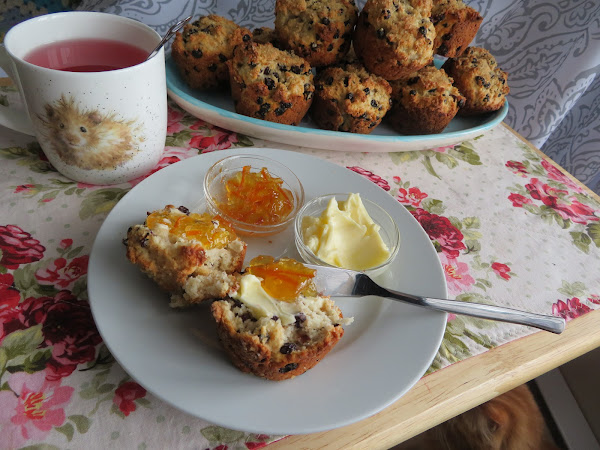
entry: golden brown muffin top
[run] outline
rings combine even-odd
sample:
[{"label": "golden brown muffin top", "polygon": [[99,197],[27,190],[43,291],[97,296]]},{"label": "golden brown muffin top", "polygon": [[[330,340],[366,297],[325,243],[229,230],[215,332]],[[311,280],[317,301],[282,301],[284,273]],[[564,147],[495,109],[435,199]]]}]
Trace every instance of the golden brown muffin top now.
[{"label": "golden brown muffin top", "polygon": [[[212,14],[207,16],[201,16],[192,23],[185,25],[182,33],[177,33],[176,41],[180,41],[184,50],[191,52],[192,56],[199,58],[205,53],[210,54],[218,54],[222,62],[232,57],[233,48],[235,43],[231,41],[235,31],[241,28],[232,21],[223,17]],[[242,28],[247,34],[250,40],[251,34],[249,30]]]},{"label": "golden brown muffin top", "polygon": [[455,111],[455,107],[463,105],[465,100],[456,87],[454,87],[452,78],[448,76],[443,69],[438,69],[433,66],[427,66],[419,70],[402,79],[390,82],[393,91],[392,98],[400,103],[404,103],[408,102],[434,106],[445,112]]},{"label": "golden brown muffin top", "polygon": [[277,41],[277,37],[274,29],[267,27],[261,27],[255,28],[252,32],[252,36],[254,41],[261,44],[270,43],[276,45]]},{"label": "golden brown muffin top", "polygon": [[[378,38],[384,40],[390,45],[396,47],[400,53],[413,53],[415,59],[420,58],[425,53],[429,59],[433,54],[432,46],[435,36],[435,29],[429,17],[431,9],[431,0],[413,0],[413,2],[396,0],[368,0],[360,15],[373,27]],[[416,49],[426,49],[431,47],[431,51],[412,51]],[[416,9],[413,4],[419,6]]]},{"label": "golden brown muffin top", "polygon": [[279,50],[270,44],[260,44],[250,41],[236,47],[231,64],[231,70],[236,72],[245,84],[263,83],[265,87],[265,93],[269,93],[274,97],[278,95],[305,95],[309,91],[311,98],[314,91],[313,76],[310,64],[302,58],[288,51]]},{"label": "golden brown muffin top", "polygon": [[[314,53],[338,52],[345,53],[348,47],[341,47],[341,43],[345,40],[349,43],[352,31],[358,16],[358,9],[353,0],[277,0],[276,5],[275,28],[282,43],[293,49],[299,54],[308,58]],[[335,54],[332,60],[339,59]]]},{"label": "golden brown muffin top", "polygon": [[434,2],[432,9],[432,16],[442,13],[447,10],[456,11],[467,8],[469,7],[461,0],[438,0]]},{"label": "golden brown muffin top", "polygon": [[460,76],[462,85],[468,84],[472,89],[476,96],[484,99],[488,95],[488,100],[482,100],[485,102],[495,103],[498,98],[503,98],[510,90],[507,83],[507,73],[503,71],[499,68],[495,59],[488,50],[480,47],[468,47],[459,57],[452,59],[453,63],[452,73],[456,77]]},{"label": "golden brown muffin top", "polygon": [[276,5],[276,13],[286,17],[286,30],[289,30],[289,34],[293,34],[299,31],[302,34],[312,34],[311,31],[318,32],[325,27],[319,27],[319,25],[327,26],[331,22],[344,22],[349,21],[348,25],[355,22],[358,14],[358,9],[355,4],[354,0],[277,0]]},{"label": "golden brown muffin top", "polygon": [[390,85],[384,78],[370,73],[359,63],[350,63],[326,68],[317,76],[316,87],[320,97],[335,100],[340,103],[345,103],[345,110],[350,114],[357,117],[361,116],[366,110],[376,110],[381,117],[390,109],[390,96],[392,91]]}]

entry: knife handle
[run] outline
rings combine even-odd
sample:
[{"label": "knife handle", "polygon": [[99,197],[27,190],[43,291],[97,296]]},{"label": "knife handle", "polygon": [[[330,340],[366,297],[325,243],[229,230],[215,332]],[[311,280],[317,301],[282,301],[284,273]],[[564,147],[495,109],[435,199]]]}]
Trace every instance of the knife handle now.
[{"label": "knife handle", "polygon": [[389,289],[384,289],[387,293],[386,297],[393,299],[411,303],[427,308],[445,312],[499,321],[530,326],[557,334],[563,333],[565,326],[565,321],[563,318],[517,310],[509,308],[478,303],[473,303],[454,300],[423,297],[406,294]]}]

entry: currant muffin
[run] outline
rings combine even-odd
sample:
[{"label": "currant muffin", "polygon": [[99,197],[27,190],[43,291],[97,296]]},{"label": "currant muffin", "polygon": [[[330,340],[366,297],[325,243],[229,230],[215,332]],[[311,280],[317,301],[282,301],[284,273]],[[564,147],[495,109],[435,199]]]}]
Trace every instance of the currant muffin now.
[{"label": "currant muffin", "polygon": [[137,266],[162,289],[171,295],[171,307],[180,307],[192,305],[208,299],[223,298],[239,287],[239,273],[242,268],[246,250],[246,243],[239,239],[229,224],[216,216],[192,213],[182,205],[178,208],[168,204],[164,209],[150,213],[143,224],[137,224],[129,228],[124,242],[128,259]]},{"label": "currant muffin", "polygon": [[281,45],[307,60],[314,67],[320,67],[330,65],[341,60],[348,50],[351,40],[351,34],[358,18],[358,10],[353,0],[277,0],[275,7],[275,29]]},{"label": "currant muffin", "polygon": [[438,69],[433,66],[427,66],[410,75],[409,77],[390,82],[392,89],[392,108],[386,118],[394,129],[402,134],[411,135],[441,133],[456,115],[465,100],[443,69]]},{"label": "currant muffin", "polygon": [[447,59],[442,68],[452,77],[454,85],[465,98],[465,104],[459,111],[458,115],[476,115],[496,111],[503,107],[510,89],[507,81],[508,75],[498,67],[496,60],[487,49],[477,47],[468,47],[459,57]]},{"label": "currant muffin", "polygon": [[182,32],[177,32],[172,47],[172,57],[182,77],[191,88],[205,90],[227,86],[229,76],[226,61],[232,57],[233,49],[236,45],[251,39],[251,34],[248,29],[240,27],[232,21],[217,15],[201,16],[191,24],[186,24]]},{"label": "currant muffin", "polygon": [[269,121],[292,125],[297,125],[306,114],[312,102],[315,88],[310,64],[302,58],[288,51],[280,50],[269,44],[259,44],[251,40],[236,47],[232,58],[228,63],[230,74],[231,91],[235,106],[235,110],[240,114]]},{"label": "currant muffin", "polygon": [[281,46],[277,38],[277,34],[273,28],[265,27],[255,28],[252,32],[252,36],[254,41],[260,44],[264,44],[269,43],[278,48],[282,47]]},{"label": "currant muffin", "polygon": [[331,130],[367,134],[371,133],[379,124],[390,108],[392,90],[389,83],[383,78],[368,72],[360,63],[356,62],[327,68],[320,72],[315,82],[316,86],[315,96],[311,110],[311,116],[319,128]]},{"label": "currant muffin", "polygon": [[435,27],[436,33],[434,44],[434,52],[442,56],[453,57],[459,56],[469,45],[477,33],[482,22],[483,18],[476,10],[468,6],[461,0],[438,0],[433,6],[431,19]]},{"label": "currant muffin", "polygon": [[431,62],[433,58],[433,45],[435,37],[435,29],[430,20],[431,2],[424,0],[411,2],[407,0],[368,0],[361,12],[354,32],[353,45],[357,56],[369,71],[388,80],[395,80],[403,77],[423,67]]},{"label": "currant muffin", "polygon": [[[343,325],[351,323],[352,319],[345,319],[340,310],[329,297],[318,294],[311,281],[315,271],[292,259],[283,259],[276,261],[269,257],[257,257],[241,277],[240,288],[227,299],[213,302],[212,309],[220,342],[232,362],[239,370],[271,380],[284,380],[300,375],[313,367],[328,354],[344,334]],[[286,275],[280,275],[283,270]]]}]

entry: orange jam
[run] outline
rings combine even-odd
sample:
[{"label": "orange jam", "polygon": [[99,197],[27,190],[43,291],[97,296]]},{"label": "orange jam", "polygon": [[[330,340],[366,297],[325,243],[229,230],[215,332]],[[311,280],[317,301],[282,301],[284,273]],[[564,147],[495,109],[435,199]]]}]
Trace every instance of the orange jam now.
[{"label": "orange jam", "polygon": [[201,242],[205,249],[218,248],[224,248],[228,243],[237,238],[236,234],[228,223],[218,216],[213,216],[207,213],[198,214],[196,213],[190,213],[189,215],[176,213],[171,209],[164,209],[151,213],[146,220],[146,224],[150,229],[154,229],[158,224],[163,224],[169,226],[169,233],[179,237],[184,237],[196,240]]},{"label": "orange jam", "polygon": [[251,166],[244,166],[242,170],[225,181],[226,199],[222,202],[217,202],[218,208],[230,217],[242,222],[257,225],[275,225],[285,221],[294,208],[293,196],[290,190],[283,188],[283,180],[278,177],[271,176],[266,167],[261,168],[260,172],[251,172]]},{"label": "orange jam", "polygon": [[251,260],[246,272],[254,275],[262,279],[261,285],[266,292],[274,298],[288,302],[292,302],[296,300],[300,294],[308,297],[317,295],[316,288],[312,280],[315,275],[316,270],[305,267],[302,263],[290,258],[283,258],[276,260],[270,256],[258,256]]}]

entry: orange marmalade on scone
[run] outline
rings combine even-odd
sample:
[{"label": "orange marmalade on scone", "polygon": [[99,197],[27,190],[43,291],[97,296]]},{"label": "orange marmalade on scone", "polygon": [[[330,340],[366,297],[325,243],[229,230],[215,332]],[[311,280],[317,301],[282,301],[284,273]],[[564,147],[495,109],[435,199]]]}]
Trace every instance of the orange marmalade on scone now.
[{"label": "orange marmalade on scone", "polygon": [[261,168],[259,172],[251,172],[251,166],[244,166],[242,170],[236,173],[225,181],[225,199],[216,202],[218,208],[229,217],[238,221],[254,225],[276,225],[285,221],[294,209],[294,200],[291,191],[284,188],[282,179],[271,175],[265,167]]},{"label": "orange marmalade on scone", "polygon": [[323,298],[319,297],[313,281],[316,271],[305,267],[302,263],[290,258],[282,258],[277,260],[269,256],[258,256],[252,260],[240,279],[240,288],[230,297],[243,303],[252,313],[255,318],[266,317],[277,317],[284,326],[295,322],[297,314],[301,313],[302,305],[322,302]]},{"label": "orange marmalade on scone", "polygon": [[261,284],[262,288],[270,295],[275,298],[282,301],[291,302],[295,301],[300,294],[306,297],[317,295],[316,290],[313,281],[316,270],[305,267],[302,263],[290,258],[283,258],[276,260],[270,256],[259,256],[252,259],[246,269],[245,273],[251,274],[262,279]]},{"label": "orange marmalade on scone", "polygon": [[185,208],[168,207],[164,209],[155,211],[148,215],[146,222],[147,227],[152,230],[155,230],[162,225],[167,227],[170,235],[177,238],[185,238],[199,241],[205,249],[218,248],[225,248],[229,243],[238,237],[228,222],[217,215],[216,216],[206,213],[191,213]]}]

